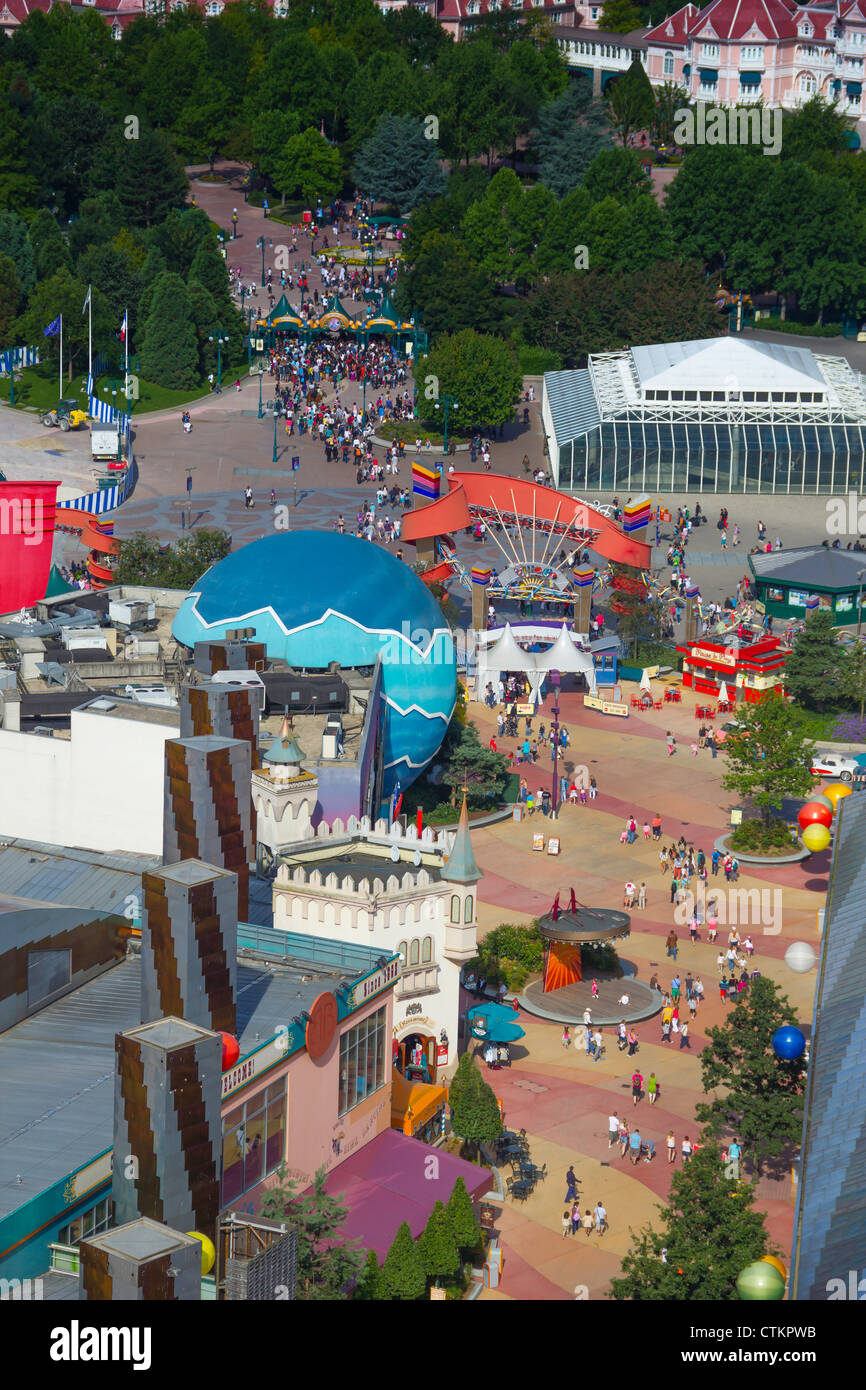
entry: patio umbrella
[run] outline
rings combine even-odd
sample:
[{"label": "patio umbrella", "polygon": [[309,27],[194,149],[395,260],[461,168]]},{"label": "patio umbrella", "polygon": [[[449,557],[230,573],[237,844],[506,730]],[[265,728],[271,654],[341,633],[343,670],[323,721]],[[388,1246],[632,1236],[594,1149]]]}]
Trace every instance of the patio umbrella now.
[{"label": "patio umbrella", "polygon": [[718,695],[718,700],[721,702],[729,702],[729,698],[726,683],[723,681],[720,687]]},{"label": "patio umbrella", "polygon": [[514,1023],[498,1022],[491,1026],[490,1031],[484,1035],[484,1040],[494,1045],[500,1045],[514,1041],[525,1036],[525,1031],[518,1025]]},{"label": "patio umbrella", "polygon": [[652,694],[651,681],[646,669],[643,669],[640,684],[640,690]]},{"label": "patio umbrella", "polygon": [[472,1007],[468,1011],[467,1016],[471,1024],[481,1017],[489,1028],[494,1022],[513,1023],[515,1016],[515,1012],[513,1008],[494,1001]]}]

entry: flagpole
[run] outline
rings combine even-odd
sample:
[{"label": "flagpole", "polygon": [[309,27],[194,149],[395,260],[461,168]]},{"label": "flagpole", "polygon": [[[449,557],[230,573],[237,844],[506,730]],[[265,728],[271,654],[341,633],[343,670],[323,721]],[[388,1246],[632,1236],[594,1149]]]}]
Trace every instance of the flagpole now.
[{"label": "flagpole", "polygon": [[92,382],[92,302],[91,295],[93,286],[89,286],[88,293],[88,382]]},{"label": "flagpole", "polygon": [[62,400],[63,384],[63,364],[62,343],[63,317],[61,312],[60,319],[60,393],[59,400]]},{"label": "flagpole", "polygon": [[128,307],[125,311],[124,325],[125,324],[124,340],[125,350],[125,367],[124,390],[126,398],[126,410],[127,416],[130,412],[129,389],[129,373],[128,369],[129,357],[129,337],[128,314]]}]

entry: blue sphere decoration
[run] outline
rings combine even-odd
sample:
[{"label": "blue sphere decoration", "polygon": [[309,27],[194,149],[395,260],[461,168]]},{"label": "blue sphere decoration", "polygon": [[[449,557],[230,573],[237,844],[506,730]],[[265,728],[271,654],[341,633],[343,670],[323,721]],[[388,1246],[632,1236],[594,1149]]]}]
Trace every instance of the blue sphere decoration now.
[{"label": "blue sphere decoration", "polygon": [[386,707],[384,795],[390,795],[398,779],[404,790],[436,753],[445,735],[456,700],[456,657],[452,633],[435,598],[411,569],[382,547],[342,534],[318,531],[283,531],[262,538],[238,549],[210,568],[192,587],[176,616],[171,630],[178,641],[192,648],[196,642],[224,640],[227,630],[251,627],[271,658],[282,658],[292,666],[324,670],[334,660],[345,667],[372,667],[382,659],[382,697]]},{"label": "blue sphere decoration", "polygon": [[785,1025],[775,1032],[772,1039],[773,1048],[779,1059],[792,1061],[798,1059],[805,1053],[806,1041],[804,1034],[796,1027],[792,1025]]}]

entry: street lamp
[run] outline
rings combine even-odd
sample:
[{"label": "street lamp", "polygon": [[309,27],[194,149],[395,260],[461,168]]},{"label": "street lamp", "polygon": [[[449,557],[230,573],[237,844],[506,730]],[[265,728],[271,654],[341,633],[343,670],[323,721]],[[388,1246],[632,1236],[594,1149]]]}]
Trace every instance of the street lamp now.
[{"label": "street lamp", "polygon": [[554,817],[558,815],[558,797],[559,789],[558,766],[559,731],[559,696],[561,676],[559,670],[551,670],[550,675],[551,684],[553,688],[554,703],[553,708],[553,774],[552,797],[552,813]]},{"label": "street lamp", "polygon": [[278,413],[275,401],[273,412],[274,425],[273,452],[272,461],[275,465],[278,461],[277,446],[277,429]]},{"label": "street lamp", "polygon": [[221,392],[221,348],[223,343],[229,341],[228,336],[218,324],[214,331],[209,334],[209,342],[217,342],[218,351],[217,393]]},{"label": "street lamp", "polygon": [[459,404],[454,396],[446,394],[437,401],[435,405],[436,410],[440,410],[440,402],[443,409],[444,419],[443,444],[443,453],[447,454],[448,450],[448,438],[447,434],[448,426],[448,415],[451,407],[459,408]]},{"label": "street lamp", "polygon": [[[261,285],[264,289],[265,281],[265,249],[266,241],[264,236],[260,236],[256,243],[261,250],[262,265],[261,274]],[[272,249],[273,247],[273,241],[271,240],[266,243]]]},{"label": "street lamp", "polygon": [[863,580],[866,575],[866,570],[858,570],[857,575],[859,581],[858,606],[857,639],[860,640],[862,623]]},{"label": "street lamp", "polygon": [[261,419],[263,415],[262,400],[262,385],[264,370],[263,366],[260,366],[258,374],[259,376],[259,393],[258,414],[258,418]]}]

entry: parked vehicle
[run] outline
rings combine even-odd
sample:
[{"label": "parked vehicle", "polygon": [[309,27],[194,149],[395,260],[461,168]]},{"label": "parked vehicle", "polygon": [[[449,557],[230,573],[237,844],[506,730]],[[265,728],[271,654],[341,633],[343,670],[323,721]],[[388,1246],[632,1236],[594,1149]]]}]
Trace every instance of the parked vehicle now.
[{"label": "parked vehicle", "polygon": [[837,779],[846,782],[851,782],[859,770],[857,762],[852,758],[844,757],[835,753],[823,754],[816,751],[810,764],[810,771],[812,775]]}]

